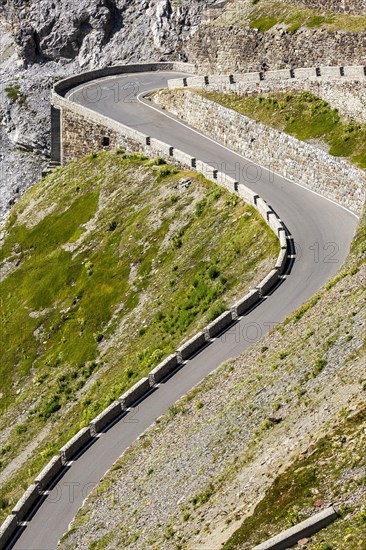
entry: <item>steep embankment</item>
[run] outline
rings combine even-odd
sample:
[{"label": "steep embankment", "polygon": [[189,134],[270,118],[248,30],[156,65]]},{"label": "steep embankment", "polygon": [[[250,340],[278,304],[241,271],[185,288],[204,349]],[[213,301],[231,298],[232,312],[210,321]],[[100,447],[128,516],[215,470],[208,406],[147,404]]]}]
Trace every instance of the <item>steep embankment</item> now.
[{"label": "steep embankment", "polygon": [[342,518],[315,538],[313,548],[322,540],[324,548],[360,548],[366,539],[364,518],[366,465],[363,451],[366,378],[365,374],[366,342],[363,330],[365,321],[366,229],[364,214],[347,261],[338,274],[321,291],[264,339],[239,358],[224,365],[173,407],[126,452],[88,499],[62,543],[60,548],[165,548],[198,548],[217,549],[248,519],[226,548],[245,548],[312,514],[332,502],[337,502],[342,514]]},{"label": "steep embankment", "polygon": [[12,210],[5,225],[0,255],[0,293],[2,300],[1,365],[0,424],[2,495],[0,505],[2,517],[22,493],[22,489],[66,440],[174,350],[183,339],[215,317],[268,273],[279,250],[277,239],[257,213],[243,202],[194,173],[181,172],[163,163],[162,159],[149,160],[141,155],[126,155],[122,150],[114,153],[93,153],[81,161],[55,171],[29,191]]}]

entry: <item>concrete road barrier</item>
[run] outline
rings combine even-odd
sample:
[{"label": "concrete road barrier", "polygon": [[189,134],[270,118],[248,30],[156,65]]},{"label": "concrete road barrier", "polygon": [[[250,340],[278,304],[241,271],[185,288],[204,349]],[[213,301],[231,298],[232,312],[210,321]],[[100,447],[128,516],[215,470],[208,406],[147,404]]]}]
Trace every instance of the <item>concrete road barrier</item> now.
[{"label": "concrete road barrier", "polygon": [[140,380],[131,388],[121,396],[120,396],[119,400],[123,411],[132,405],[139,399],[147,393],[151,388],[149,378],[145,377]]},{"label": "concrete road barrier", "polygon": [[104,428],[120,415],[122,411],[121,404],[119,401],[115,401],[104,410],[96,417],[91,421],[89,425],[92,433],[96,434],[101,432]]},{"label": "concrete road barrier", "polygon": [[59,81],[53,86],[56,93],[61,94],[65,93],[70,89],[95,79],[118,75],[154,71],[174,71],[192,73],[190,74],[197,72],[194,65],[181,62],[157,62],[155,63],[141,63],[110,66],[80,73]]},{"label": "concrete road barrier", "polygon": [[204,331],[207,339],[208,340],[214,337],[227,327],[233,322],[233,317],[231,309],[230,311],[226,311],[205,327]]},{"label": "concrete road barrier", "polygon": [[196,159],[178,149],[174,149],[173,154],[173,158],[179,162],[191,168],[196,166]]},{"label": "concrete road barrier", "polygon": [[269,291],[273,288],[278,281],[279,279],[279,273],[277,269],[273,269],[263,280],[257,287],[260,293],[261,297],[266,296]]},{"label": "concrete road barrier", "polygon": [[281,70],[267,71],[265,74],[265,80],[278,80],[283,81],[281,80],[291,79],[291,73],[289,69],[285,69]]},{"label": "concrete road barrier", "polygon": [[155,138],[151,138],[150,143],[150,145],[154,152],[157,152],[157,154],[163,154],[169,157],[169,156],[173,157],[173,147],[164,142],[159,140]]},{"label": "concrete road barrier", "polygon": [[19,521],[23,521],[27,515],[33,507],[36,501],[39,499],[40,495],[38,486],[35,484],[31,484],[28,488],[12,510],[12,514],[16,516]]},{"label": "concrete road barrier", "polygon": [[48,463],[38,475],[35,480],[35,483],[38,487],[40,491],[45,490],[47,486],[51,483],[60,472],[63,468],[62,459],[60,455],[55,455]]},{"label": "concrete road barrier", "polygon": [[226,84],[230,84],[230,76],[228,75],[209,75],[209,85],[212,86],[217,86],[219,90],[221,86]]},{"label": "concrete road barrier", "polygon": [[0,550],[5,549],[7,543],[11,539],[15,532],[17,528],[18,524],[18,518],[12,514],[7,516],[7,517],[0,527]]},{"label": "concrete road barrier", "polygon": [[269,226],[276,235],[279,236],[279,232],[283,230],[283,226],[281,222],[274,212],[271,210],[268,215],[268,224]]},{"label": "concrete road barrier", "polygon": [[233,192],[237,189],[238,185],[238,184],[237,180],[229,176],[222,172],[217,172],[215,182],[219,185],[226,188],[227,189],[232,193]]},{"label": "concrete road barrier", "polygon": [[285,269],[288,257],[288,253],[286,249],[281,249],[277,261],[275,265],[275,269],[278,271],[279,275],[282,275]]},{"label": "concrete road barrier", "polygon": [[321,77],[334,79],[335,78],[341,78],[341,71],[339,66],[325,67],[321,66],[323,67],[320,67],[321,75]]},{"label": "concrete road barrier", "polygon": [[279,235],[280,245],[281,249],[286,249],[287,251],[287,239],[285,230],[284,229],[281,231],[279,231]]},{"label": "concrete road barrier", "polygon": [[268,222],[269,216],[271,212],[274,212],[272,210],[264,200],[260,197],[256,199],[255,204],[256,202],[255,207],[265,220]]},{"label": "concrete road barrier", "polygon": [[254,192],[243,184],[239,184],[238,187],[238,193],[241,198],[246,202],[250,204],[255,206],[256,205],[256,201],[259,199],[259,195]]},{"label": "concrete road barrier", "polygon": [[150,385],[153,386],[157,384],[170,373],[173,372],[178,365],[178,360],[176,354],[172,354],[164,360],[156,367],[152,370],[149,374]]},{"label": "concrete road barrier", "polygon": [[205,178],[206,178],[217,183],[217,176],[218,172],[217,168],[211,166],[203,161],[197,160],[196,163],[196,168],[195,166],[196,171],[203,174]]},{"label": "concrete road barrier", "polygon": [[182,88],[185,86],[184,83],[185,79],[181,78],[177,78],[179,79],[172,79],[168,80],[168,88],[174,89],[175,88]]},{"label": "concrete road barrier", "polygon": [[366,76],[365,67],[361,66],[345,66],[344,69],[344,76],[348,78],[365,78]]},{"label": "concrete road barrier", "polygon": [[332,523],[338,516],[336,511],[333,506],[330,507],[300,523],[286,530],[274,537],[254,547],[253,550],[284,550],[297,544],[300,539],[312,536],[320,530]]},{"label": "concrete road barrier", "polygon": [[180,363],[187,359],[192,355],[203,347],[206,343],[205,332],[200,332],[193,337],[188,341],[177,349],[177,354],[178,362]]},{"label": "concrete road barrier", "polygon": [[260,300],[260,294],[258,289],[254,289],[247,293],[244,297],[238,301],[232,306],[231,310],[233,317],[233,319],[237,318],[242,315],[247,311],[255,304]]},{"label": "concrete road barrier", "polygon": [[303,79],[310,78],[314,78],[317,76],[316,71],[317,70],[313,67],[311,68],[297,68],[294,70],[295,74],[295,78]]},{"label": "concrete road barrier", "polygon": [[90,428],[89,426],[82,429],[67,443],[61,448],[60,453],[62,459],[63,465],[68,461],[88,443],[92,438]]},{"label": "concrete road barrier", "polygon": [[251,73],[246,73],[234,74],[233,77],[234,82],[238,84],[242,83],[253,82],[260,82],[260,76],[259,72],[253,72]]},{"label": "concrete road barrier", "polygon": [[205,77],[201,76],[197,76],[195,77],[187,77],[186,79],[188,88],[189,87],[202,87],[206,85]]}]

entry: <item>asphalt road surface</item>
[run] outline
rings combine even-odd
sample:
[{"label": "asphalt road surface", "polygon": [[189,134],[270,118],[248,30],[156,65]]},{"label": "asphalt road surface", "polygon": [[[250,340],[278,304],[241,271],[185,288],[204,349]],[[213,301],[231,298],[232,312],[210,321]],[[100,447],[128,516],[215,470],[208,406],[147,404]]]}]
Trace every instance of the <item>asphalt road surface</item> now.
[{"label": "asphalt road surface", "polygon": [[168,78],[178,78],[178,73],[154,72],[120,76],[96,81],[79,87],[69,93],[70,99],[153,137],[157,138],[207,163],[218,163],[220,168],[257,192],[272,206],[285,223],[296,244],[297,257],[290,272],[275,291],[225,333],[218,337],[202,351],[187,362],[176,374],[166,381],[98,438],[84,453],[71,463],[57,483],[31,517],[12,546],[19,550],[54,550],[85,498],[106,472],[129,445],[178,399],[226,360],[237,357],[251,344],[256,341],[314,294],[325,282],[335,274],[345,259],[357,224],[356,215],[299,185],[273,173],[266,167],[260,167],[205,136],[137,99],[144,91],[165,87]]}]

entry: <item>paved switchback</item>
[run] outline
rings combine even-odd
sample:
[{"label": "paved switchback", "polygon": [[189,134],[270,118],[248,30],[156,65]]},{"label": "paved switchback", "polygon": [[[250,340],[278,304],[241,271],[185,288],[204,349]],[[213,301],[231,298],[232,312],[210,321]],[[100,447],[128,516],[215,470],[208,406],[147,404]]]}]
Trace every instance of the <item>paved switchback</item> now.
[{"label": "paved switchback", "polygon": [[[242,317],[236,325],[214,341],[189,361],[172,377],[166,381],[98,438],[78,459],[73,462],[33,515],[13,546],[18,550],[54,550],[85,498],[123,451],[171,405],[225,360],[236,357],[309,298],[330,278],[336,273],[346,257],[358,219],[350,212],[328,200],[249,161],[174,119],[142,102],[137,101],[135,96],[145,91],[165,87],[168,79],[178,77],[178,73],[156,72],[111,77],[83,85],[70,92],[70,99],[153,137],[161,140],[207,163],[218,163],[222,169],[260,194],[278,213],[296,242],[298,257],[290,273],[279,287],[257,307]],[[239,166],[241,175],[237,171]]]}]

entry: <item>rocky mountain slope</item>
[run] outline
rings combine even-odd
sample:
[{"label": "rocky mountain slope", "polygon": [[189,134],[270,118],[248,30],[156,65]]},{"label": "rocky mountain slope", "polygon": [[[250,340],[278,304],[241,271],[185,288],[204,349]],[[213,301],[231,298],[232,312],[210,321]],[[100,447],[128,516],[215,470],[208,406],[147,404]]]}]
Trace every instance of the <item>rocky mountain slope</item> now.
[{"label": "rocky mountain slope", "polygon": [[56,3],[48,0],[25,2],[21,0],[1,0],[1,18],[6,29],[10,31],[16,43],[20,57],[27,64],[47,60],[64,61],[76,59],[81,68],[113,63],[119,60],[134,61],[151,57],[160,58],[171,55],[178,56],[182,42],[194,34],[201,22],[202,12],[208,7],[220,3],[216,0],[193,0],[177,3],[170,0],[99,0],[92,2],[88,0],[82,0],[76,3],[72,0],[62,0]]}]

